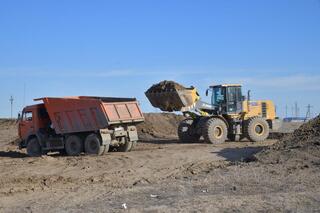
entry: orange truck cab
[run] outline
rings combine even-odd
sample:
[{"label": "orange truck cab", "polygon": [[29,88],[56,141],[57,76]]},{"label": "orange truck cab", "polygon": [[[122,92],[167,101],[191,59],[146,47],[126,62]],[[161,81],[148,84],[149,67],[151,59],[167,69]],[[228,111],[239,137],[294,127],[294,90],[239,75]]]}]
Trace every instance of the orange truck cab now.
[{"label": "orange truck cab", "polygon": [[42,101],[42,103],[25,107],[22,112],[22,114],[19,118],[18,132],[21,140],[19,147],[27,149],[27,153],[31,156],[39,156],[47,153],[51,151],[57,151],[71,155],[78,155],[82,153],[100,155],[107,152],[111,149],[119,151],[130,151],[135,145],[138,140],[137,130],[135,125],[144,121],[143,115],[136,99],[130,98],[97,97],[85,96],[78,96],[76,97],[55,98],[49,97],[35,99],[35,101]]}]

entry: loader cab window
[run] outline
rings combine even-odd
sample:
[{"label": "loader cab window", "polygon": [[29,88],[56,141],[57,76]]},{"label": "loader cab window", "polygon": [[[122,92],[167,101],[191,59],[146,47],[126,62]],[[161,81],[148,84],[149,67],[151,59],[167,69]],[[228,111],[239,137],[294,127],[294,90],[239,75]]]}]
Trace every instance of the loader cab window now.
[{"label": "loader cab window", "polygon": [[230,113],[237,113],[241,112],[242,108],[242,98],[241,87],[235,86],[230,86],[232,87],[227,87],[227,112]]},{"label": "loader cab window", "polygon": [[212,94],[212,105],[216,106],[220,106],[224,103],[225,99],[224,92],[222,87],[213,87]]}]

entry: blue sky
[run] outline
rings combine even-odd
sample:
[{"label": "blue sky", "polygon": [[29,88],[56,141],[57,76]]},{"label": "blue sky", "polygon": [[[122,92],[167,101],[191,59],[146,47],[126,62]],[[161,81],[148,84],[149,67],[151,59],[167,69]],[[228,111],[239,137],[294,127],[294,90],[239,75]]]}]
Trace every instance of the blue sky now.
[{"label": "blue sky", "polygon": [[[14,95],[14,115],[20,110],[24,104],[33,104],[33,98],[45,96],[96,95],[105,96],[137,97],[144,111],[149,112],[155,111],[144,96],[144,91],[154,83],[167,79],[177,81],[187,86],[195,85],[203,96],[208,85],[222,83],[242,83],[244,90],[252,89],[252,99],[272,99],[276,103],[280,117],[285,115],[285,105],[289,106],[289,115],[291,115],[291,107],[296,100],[300,106],[301,116],[305,113],[307,103],[313,105],[314,114],[320,111],[320,0],[219,0],[128,0],[102,1],[56,0],[0,0],[0,117],[10,117],[9,95]],[[25,100],[23,90],[25,84],[26,91]]]}]

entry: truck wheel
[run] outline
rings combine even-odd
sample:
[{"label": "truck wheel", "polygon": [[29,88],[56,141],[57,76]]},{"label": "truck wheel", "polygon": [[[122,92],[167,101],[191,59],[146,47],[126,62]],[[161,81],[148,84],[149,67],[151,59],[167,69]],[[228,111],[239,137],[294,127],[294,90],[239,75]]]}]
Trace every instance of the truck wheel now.
[{"label": "truck wheel", "polygon": [[269,126],[266,120],[262,118],[258,117],[253,118],[249,119],[245,127],[245,131],[246,136],[250,141],[255,142],[261,142],[267,139],[269,135]]},{"label": "truck wheel", "polygon": [[33,138],[29,140],[27,146],[27,154],[32,157],[38,157],[42,155],[42,149],[40,143],[39,143],[37,138]]},{"label": "truck wheel", "polygon": [[128,141],[128,139],[126,139],[125,143],[120,145],[117,149],[117,151],[123,152],[127,152],[131,151],[133,144],[133,142],[132,141]]},{"label": "truck wheel", "polygon": [[85,143],[84,147],[85,149],[85,153],[88,154],[93,155],[102,155],[105,151],[106,147],[105,145],[101,145],[101,142],[99,138],[96,134],[91,134],[87,136],[84,143]]},{"label": "truck wheel", "polygon": [[207,143],[218,144],[225,142],[225,141],[227,137],[227,126],[225,122],[221,119],[217,118],[212,118],[208,119],[203,128],[203,135],[204,139]]},{"label": "truck wheel", "polygon": [[178,136],[180,141],[184,143],[197,142],[199,141],[200,137],[201,136],[192,132],[193,124],[194,120],[189,118],[180,122],[178,129]]},{"label": "truck wheel", "polygon": [[75,135],[70,135],[72,136],[67,137],[65,144],[65,150],[67,154],[67,155],[72,156],[76,156],[81,154],[82,151],[83,153],[83,143],[80,137],[79,137]]}]

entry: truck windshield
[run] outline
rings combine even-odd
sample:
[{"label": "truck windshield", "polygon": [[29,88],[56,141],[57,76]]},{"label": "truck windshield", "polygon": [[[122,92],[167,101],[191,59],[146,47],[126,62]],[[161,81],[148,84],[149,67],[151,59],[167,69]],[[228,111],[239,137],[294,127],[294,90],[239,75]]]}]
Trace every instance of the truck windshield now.
[{"label": "truck windshield", "polygon": [[223,94],[222,89],[221,87],[214,87],[212,91],[212,105],[216,105],[217,106],[221,105],[224,101],[224,99],[225,99]]}]

